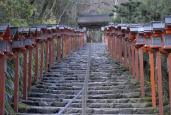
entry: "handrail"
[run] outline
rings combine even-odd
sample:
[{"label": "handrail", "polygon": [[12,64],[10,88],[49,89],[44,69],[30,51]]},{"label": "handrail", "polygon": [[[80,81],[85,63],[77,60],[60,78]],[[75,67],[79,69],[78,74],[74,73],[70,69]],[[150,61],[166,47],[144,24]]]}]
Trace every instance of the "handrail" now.
[{"label": "handrail", "polygon": [[[87,49],[89,49],[88,60],[86,72],[86,75],[84,81],[83,88],[78,92],[76,96],[74,96],[74,98],[69,101],[64,107],[64,108],[61,109],[57,114],[57,115],[61,115],[75,100],[82,94],[82,97],[83,97],[83,94],[84,94],[84,98],[83,98],[82,99],[82,107],[83,109],[82,114],[85,115],[86,110],[85,112],[87,97],[88,83],[89,78],[90,68],[90,56],[91,50],[90,52],[91,46],[90,44],[90,47]],[[84,100],[84,103],[83,101]]]},{"label": "handrail", "polygon": [[77,100],[78,95],[79,97],[82,92],[83,92],[84,88],[84,86],[73,99],[72,99],[66,104],[64,108],[59,111],[57,115],[60,115],[72,104],[73,100],[74,102],[76,98]]}]

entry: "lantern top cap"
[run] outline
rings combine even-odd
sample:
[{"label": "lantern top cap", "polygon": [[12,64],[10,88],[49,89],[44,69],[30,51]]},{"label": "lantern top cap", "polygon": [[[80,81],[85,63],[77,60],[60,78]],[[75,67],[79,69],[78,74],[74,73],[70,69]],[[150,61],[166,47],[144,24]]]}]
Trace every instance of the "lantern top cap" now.
[{"label": "lantern top cap", "polygon": [[165,18],[165,24],[169,26],[171,26],[171,15],[166,15]]},{"label": "lantern top cap", "polygon": [[31,32],[35,33],[36,32],[36,28],[35,27],[31,27],[30,30]]},{"label": "lantern top cap", "polygon": [[127,30],[127,26],[121,26],[121,30]]},{"label": "lantern top cap", "polygon": [[32,28],[37,28],[46,29],[47,25],[45,24],[33,24],[29,26]]},{"label": "lantern top cap", "polygon": [[142,27],[144,27],[144,32],[148,33],[152,32],[152,26],[150,24],[146,24]]},{"label": "lantern top cap", "polygon": [[144,27],[143,26],[139,26],[138,29],[138,33],[144,33]]},{"label": "lantern top cap", "polygon": [[164,23],[161,21],[153,21],[152,24],[153,30],[163,30],[164,28]]},{"label": "lantern top cap", "polygon": [[10,33],[11,37],[14,37],[17,32],[18,32],[19,28],[17,27],[10,27]]},{"label": "lantern top cap", "polygon": [[29,33],[30,29],[29,27],[20,27],[22,28],[18,28],[18,32],[23,33]]},{"label": "lantern top cap", "polygon": [[136,32],[134,33],[138,32],[138,27],[136,26],[131,26],[129,27],[131,32]]},{"label": "lantern top cap", "polygon": [[0,23],[0,32],[5,32],[6,30],[10,25],[9,23]]}]

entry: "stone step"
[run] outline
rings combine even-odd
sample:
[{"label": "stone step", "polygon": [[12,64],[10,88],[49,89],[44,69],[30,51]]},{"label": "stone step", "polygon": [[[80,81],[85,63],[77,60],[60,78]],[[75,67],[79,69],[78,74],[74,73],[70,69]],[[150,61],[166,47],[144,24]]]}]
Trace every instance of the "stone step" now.
[{"label": "stone step", "polygon": [[[125,89],[126,90],[131,88],[131,86],[130,85],[126,85],[114,86],[108,85],[110,86],[104,86],[92,87],[88,86],[88,90],[103,90],[114,89],[118,89],[122,90]],[[135,88],[139,88],[139,86],[135,86],[134,88],[137,89]]]},{"label": "stone step", "polygon": [[138,92],[134,92],[130,93],[122,93],[110,94],[96,95],[88,95],[88,99],[113,99],[126,98],[136,98],[140,97],[140,93]]},{"label": "stone step", "polygon": [[41,113],[39,114],[44,113],[48,114],[51,113],[58,113],[61,108],[59,107],[45,106],[23,106],[25,107],[20,107],[19,109],[19,113]]},{"label": "stone step", "polygon": [[88,90],[88,94],[92,94],[90,95],[95,94],[115,94],[116,92],[119,93],[128,93],[133,89],[129,89],[125,91],[124,90],[116,89],[109,89],[107,90]]},{"label": "stone step", "polygon": [[67,103],[62,102],[58,101],[50,101],[52,102],[45,101],[41,101],[33,100],[35,101],[29,100],[25,100],[27,101],[22,101],[22,103],[24,103],[30,106],[50,106],[54,107],[52,106],[57,107],[64,107]]},{"label": "stone step", "polygon": [[81,90],[55,90],[51,89],[37,88],[33,88],[32,87],[31,92],[35,92],[48,93],[62,94],[75,94],[79,92]]},{"label": "stone step", "polygon": [[76,95],[70,95],[60,94],[48,93],[44,93],[38,92],[40,93],[36,92],[37,93],[33,92],[30,92],[28,95],[28,97],[34,97],[47,98],[62,98],[60,99],[66,98],[71,99]]},{"label": "stone step", "polygon": [[56,87],[57,86],[52,86],[42,85],[38,84],[38,85],[32,87],[41,88],[47,89],[60,90],[81,90],[81,87],[72,87],[66,86],[68,87],[64,86],[60,86]]},{"label": "stone step", "polygon": [[[147,107],[149,108],[89,108],[85,111],[89,114],[123,114],[121,115],[126,114],[146,114],[144,115],[154,113],[158,112],[153,108]],[[82,109],[83,108],[70,108],[69,113],[81,113]]]}]

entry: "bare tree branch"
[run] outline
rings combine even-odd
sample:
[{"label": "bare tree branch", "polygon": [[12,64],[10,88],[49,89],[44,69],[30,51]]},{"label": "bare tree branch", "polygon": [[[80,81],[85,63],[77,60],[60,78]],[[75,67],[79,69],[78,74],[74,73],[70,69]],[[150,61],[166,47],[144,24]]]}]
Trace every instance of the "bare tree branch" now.
[{"label": "bare tree branch", "polygon": [[70,4],[69,2],[65,7],[62,13],[59,17],[57,24],[59,24],[61,21],[62,16],[63,16],[67,9],[67,8]]},{"label": "bare tree branch", "polygon": [[44,17],[49,17],[55,7],[55,6],[57,2],[57,0],[54,0],[54,1],[51,8],[50,9],[50,10],[46,16]]}]

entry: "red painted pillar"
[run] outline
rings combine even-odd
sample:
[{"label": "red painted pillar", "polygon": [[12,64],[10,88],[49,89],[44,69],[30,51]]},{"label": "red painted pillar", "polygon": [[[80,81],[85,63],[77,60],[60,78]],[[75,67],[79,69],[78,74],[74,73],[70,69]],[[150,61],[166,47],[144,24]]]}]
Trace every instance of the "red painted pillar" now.
[{"label": "red painted pillar", "polygon": [[[109,53],[110,42],[109,43],[110,40],[108,38],[108,51]],[[108,37],[107,35],[106,37]]]},{"label": "red painted pillar", "polygon": [[4,69],[5,71],[5,57],[3,56],[1,57],[0,58],[0,74],[1,72],[0,77],[0,115],[4,115],[5,103],[5,83],[6,77]]},{"label": "red painted pillar", "polygon": [[23,97],[26,101],[27,97],[27,51],[25,51],[24,54],[24,72],[23,85]]},{"label": "red painted pillar", "polygon": [[111,55],[113,58],[113,38],[111,36]]},{"label": "red painted pillar", "polygon": [[114,48],[113,52],[114,56],[113,54],[114,57],[112,58],[115,58],[115,49],[116,51],[115,46],[115,37],[113,37],[114,44],[113,42],[114,47],[112,48]]},{"label": "red painted pillar", "polygon": [[132,72],[135,77],[135,49],[133,45],[132,47]]},{"label": "red painted pillar", "polygon": [[52,44],[50,40],[49,43],[49,66],[48,70],[50,70],[51,66],[51,61],[52,63],[51,59],[52,61]]},{"label": "red painted pillar", "polygon": [[67,43],[67,47],[68,45],[67,49],[68,49],[67,53],[69,56],[70,52],[70,38],[68,36]]},{"label": "red painted pillar", "polygon": [[31,88],[31,84],[32,74],[32,49],[29,49],[29,59],[28,72],[28,90],[32,89]]},{"label": "red painted pillar", "polygon": [[120,49],[120,53],[119,51],[120,55],[120,63],[122,63],[122,39],[119,39],[120,44],[119,42]]},{"label": "red painted pillar", "polygon": [[75,38],[73,38],[73,51],[75,51]]},{"label": "red painted pillar", "polygon": [[118,53],[120,49],[118,49],[119,47],[118,48],[119,41],[117,37],[116,40],[116,50],[117,48],[116,53],[116,59],[119,59],[118,56],[119,53]]},{"label": "red painted pillar", "polygon": [[52,54],[51,59],[52,57],[51,62],[51,66],[54,62],[54,40],[53,38],[51,42]]},{"label": "red painted pillar", "polygon": [[19,84],[19,54],[20,53],[16,52],[15,63],[15,71],[14,84],[14,108],[15,112],[18,112],[18,98]]},{"label": "red painted pillar", "polygon": [[126,67],[128,67],[127,56],[127,43],[124,39],[124,63]]},{"label": "red painted pillar", "polygon": [[136,82],[140,81],[139,80],[139,72],[138,63],[139,65],[138,60],[138,50],[139,49],[135,48],[135,70],[136,78]]},{"label": "red painted pillar", "polygon": [[129,71],[132,72],[131,66],[132,68],[131,64],[132,66],[131,57],[131,46],[132,45],[128,44],[128,50],[129,62]]},{"label": "red painted pillar", "polygon": [[157,55],[157,61],[156,59],[157,63],[156,61],[157,65],[157,71],[158,83],[157,81],[158,85],[158,90],[159,104],[159,111],[160,115],[164,115],[163,108],[163,97],[162,84],[162,76],[161,63],[161,54],[158,50]]},{"label": "red painted pillar", "polygon": [[64,57],[66,57],[67,53],[67,44],[66,46],[67,42],[67,40],[68,39],[64,38],[64,49],[65,47],[64,52]]},{"label": "red painted pillar", "polygon": [[117,40],[115,36],[115,57],[117,60],[117,49],[118,51],[117,46]]},{"label": "red painted pillar", "polygon": [[111,56],[111,39],[109,35],[109,52]]},{"label": "red painted pillar", "polygon": [[169,93],[170,99],[169,97],[170,105],[170,114],[171,112],[171,53],[169,53],[168,56],[168,66],[169,80]]},{"label": "red painted pillar", "polygon": [[44,43],[42,43],[41,46],[41,58],[40,71],[40,77],[42,80],[43,76],[43,63],[44,65],[43,61],[44,57],[43,59],[44,55]]},{"label": "red painted pillar", "polygon": [[151,84],[152,98],[152,104],[155,109],[156,107],[156,95],[155,86],[155,82],[154,69],[154,59],[153,52],[149,52],[150,64],[150,70],[151,80]]},{"label": "red painted pillar", "polygon": [[74,51],[74,41],[72,36],[72,51]]},{"label": "red painted pillar", "polygon": [[38,80],[38,75],[39,63],[38,64],[39,60],[39,43],[38,45],[37,43],[36,47],[35,51],[36,49],[35,60],[35,82],[39,81]]},{"label": "red painted pillar", "polygon": [[61,39],[59,37],[57,40],[57,60],[60,61],[61,55]]},{"label": "red painted pillar", "polygon": [[141,92],[141,96],[144,97],[145,97],[145,93],[144,82],[144,69],[143,56],[143,51],[144,50],[140,49],[140,73],[141,77],[140,78]]},{"label": "red painted pillar", "polygon": [[48,69],[48,55],[49,47],[49,43],[50,42],[46,41],[46,47],[45,60],[45,69],[46,73]]},{"label": "red painted pillar", "polygon": [[112,42],[113,40],[112,47],[113,51],[112,49],[113,59],[115,56],[115,51],[114,53],[115,49],[115,42],[113,36],[112,38]]}]

